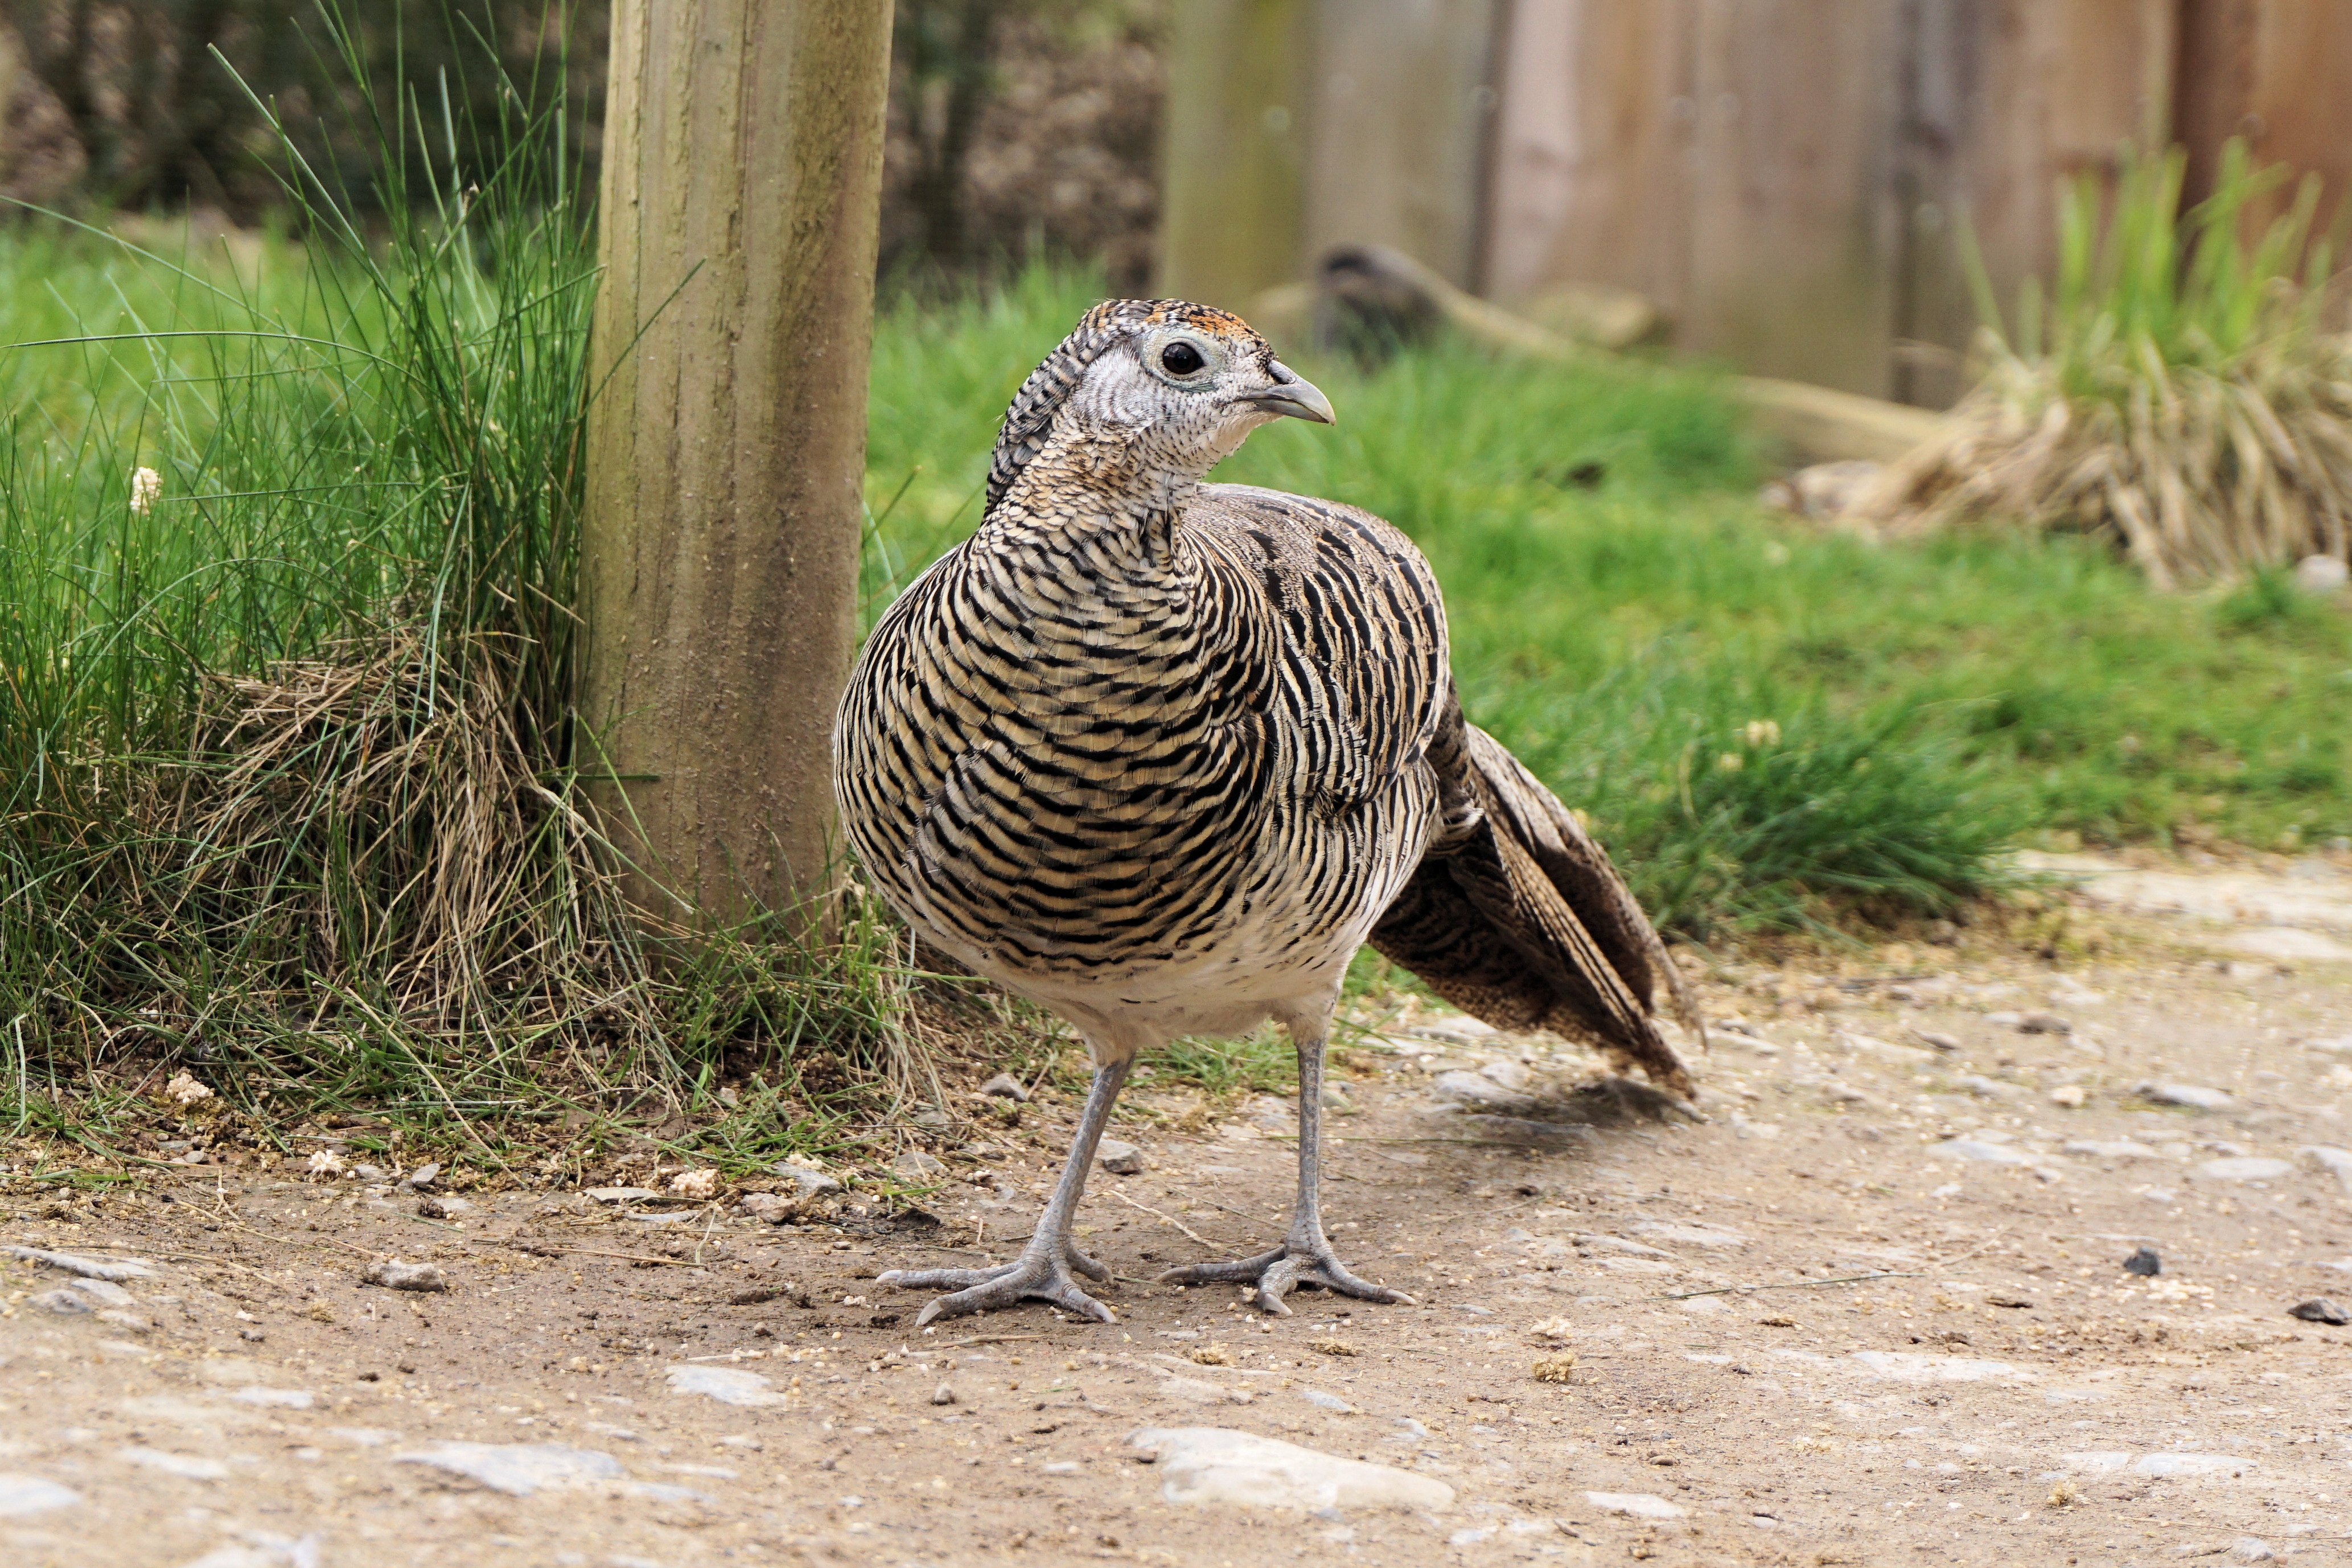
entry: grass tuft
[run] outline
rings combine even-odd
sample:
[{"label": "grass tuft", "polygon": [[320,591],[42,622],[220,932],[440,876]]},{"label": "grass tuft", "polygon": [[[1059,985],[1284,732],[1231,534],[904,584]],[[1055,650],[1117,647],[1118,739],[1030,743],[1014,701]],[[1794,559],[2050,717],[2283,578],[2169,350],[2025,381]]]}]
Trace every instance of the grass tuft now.
[{"label": "grass tuft", "polygon": [[2093,176],[2079,178],[2062,200],[2060,260],[2045,312],[2041,287],[2030,281],[2010,333],[1973,256],[1988,364],[1982,381],[1955,413],[1952,432],[1894,465],[1858,503],[1859,513],[1914,532],[1974,520],[2083,531],[2122,549],[2161,588],[2232,579],[2317,554],[2345,558],[2352,549],[2352,340],[2324,329],[2321,316],[2337,245],[2313,233],[2321,179],[2307,174],[2287,211],[2250,241],[2248,209],[2286,180],[2284,168],[2254,169],[2241,141],[2227,143],[2214,194],[2182,214],[2179,206],[2185,152],[2126,157],[2111,201]]}]

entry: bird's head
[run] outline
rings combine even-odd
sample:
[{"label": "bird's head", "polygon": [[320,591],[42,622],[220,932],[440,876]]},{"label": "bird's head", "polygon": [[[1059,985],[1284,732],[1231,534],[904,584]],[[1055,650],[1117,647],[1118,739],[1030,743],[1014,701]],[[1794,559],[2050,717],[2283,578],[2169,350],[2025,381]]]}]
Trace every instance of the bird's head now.
[{"label": "bird's head", "polygon": [[1270,345],[1238,317],[1181,300],[1111,300],[1096,307],[1024,382],[1008,410],[992,463],[986,504],[992,508],[1032,459],[1052,444],[1109,445],[1124,454],[1127,471],[1160,484],[1197,481],[1261,425],[1286,415],[1332,424],[1337,419],[1325,394],[1276,360]]}]

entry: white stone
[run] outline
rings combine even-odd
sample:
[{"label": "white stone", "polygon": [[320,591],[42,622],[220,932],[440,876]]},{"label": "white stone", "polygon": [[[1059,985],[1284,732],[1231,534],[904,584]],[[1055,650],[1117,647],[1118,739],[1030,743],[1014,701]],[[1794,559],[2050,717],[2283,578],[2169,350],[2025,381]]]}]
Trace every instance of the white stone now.
[{"label": "white stone", "polygon": [[311,1391],[250,1386],[238,1389],[228,1396],[236,1401],[254,1406],[306,1410],[313,1407],[315,1397]]},{"label": "white stone", "polygon": [[2138,1092],[2144,1097],[2158,1103],[2178,1105],[2210,1111],[2230,1110],[2234,1104],[2233,1098],[2224,1092],[2202,1086],[2168,1082],[2151,1082],[2139,1085]]},{"label": "white stone", "polygon": [[2257,1155],[2213,1159],[2196,1166],[2196,1175],[2208,1179],[2226,1181],[2268,1181],[2290,1174],[2294,1168],[2288,1161]]},{"label": "white stone", "polygon": [[653,1189],[633,1186],[608,1186],[587,1189],[586,1196],[598,1204],[614,1205],[658,1198],[666,1196]]},{"label": "white stone", "polygon": [[1105,1171],[1118,1175],[1139,1175],[1147,1168],[1143,1152],[1135,1145],[1119,1140],[1104,1138],[1097,1146],[1097,1161]]},{"label": "white stone", "polygon": [[1876,1375],[1903,1382],[1972,1382],[2004,1377],[2033,1377],[2009,1363],[1913,1353],[1868,1351],[1853,1353],[1852,1358]]},{"label": "white stone", "polygon": [[757,1407],[786,1404],[786,1396],[771,1392],[768,1376],[744,1369],[707,1364],[686,1364],[667,1368],[666,1382],[672,1394],[703,1396],[730,1406]]},{"label": "white stone", "polygon": [[0,1255],[47,1265],[84,1279],[119,1282],[122,1281],[153,1276],[155,1270],[150,1264],[137,1260],[101,1260],[20,1245],[0,1246]]},{"label": "white stone", "polygon": [[1162,1496],[1171,1503],[1221,1503],[1298,1510],[1391,1508],[1438,1512],[1453,1508],[1454,1490],[1442,1481],[1392,1467],[1337,1458],[1305,1448],[1235,1430],[1208,1427],[1146,1428],[1135,1432],[1129,1441],[1139,1450],[1153,1451],[1163,1477]]},{"label": "white stone", "polygon": [[1640,1224],[1633,1228],[1636,1234],[1649,1237],[1670,1245],[1687,1245],[1704,1248],[1735,1248],[1748,1245],[1748,1238],[1737,1232],[1717,1227],[1652,1221]]},{"label": "white stone", "polygon": [[2352,570],[2341,557],[2315,553],[2301,558],[2293,570],[2297,586],[2307,591],[2318,594],[2333,593],[2344,588]]},{"label": "white stone", "polygon": [[2063,1146],[2063,1153],[2088,1157],[2127,1160],[2136,1159],[2152,1159],[2163,1157],[2157,1149],[2130,1140],[2084,1140],[2065,1143]]},{"label": "white stone", "polygon": [[0,1473],[0,1517],[16,1517],[72,1505],[81,1500],[79,1494],[66,1487],[40,1477],[21,1473]]},{"label": "white stone", "polygon": [[2006,1166],[2026,1166],[2033,1163],[2030,1156],[2015,1149],[1977,1139],[1951,1139],[1935,1147],[1934,1153],[1971,1162]]},{"label": "white stone", "polygon": [[226,1478],[228,1473],[227,1466],[220,1460],[173,1454],[142,1447],[131,1447],[119,1450],[118,1457],[126,1462],[187,1479],[215,1480]]},{"label": "white stone", "polygon": [[2327,935],[2297,927],[2265,926],[2226,934],[2218,939],[2219,946],[2277,963],[2352,961],[2352,946]]},{"label": "white stone", "polygon": [[1601,1492],[1586,1492],[1586,1498],[1591,1504],[1606,1511],[1654,1521],[1667,1521],[1685,1517],[1688,1510],[1652,1494],[1626,1494]]},{"label": "white stone", "polygon": [[1498,1031],[1492,1026],[1466,1015],[1441,1015],[1420,1019],[1412,1026],[1412,1032],[1422,1036],[1463,1043],[1476,1043],[1491,1040]]},{"label": "white stone", "polygon": [[1354,1414],[1354,1407],[1343,1398],[1318,1389],[1304,1388],[1299,1391],[1302,1397],[1311,1404],[1337,1414]]},{"label": "white stone", "polygon": [[2134,1474],[2155,1479],[2198,1477],[2237,1472],[2254,1468],[2257,1461],[2231,1457],[2195,1453],[2162,1452],[2144,1455],[2129,1468]]},{"label": "white stone", "polygon": [[1838,1030],[1833,1037],[1850,1049],[1897,1062],[1917,1065],[1934,1061],[1938,1058],[1935,1051],[1895,1043],[1848,1030]]},{"label": "white stone", "polygon": [[2348,1190],[2352,1190],[2352,1151],[2335,1146],[2311,1145],[2297,1150],[2300,1158],[2315,1170],[2335,1176]]},{"label": "white stone", "polygon": [[490,1489],[514,1496],[528,1496],[542,1490],[561,1490],[595,1481],[621,1479],[624,1468],[609,1454],[556,1445],[499,1445],[444,1440],[426,1448],[394,1455],[395,1462],[424,1465],[471,1479]]},{"label": "white stone", "polygon": [[101,1305],[117,1308],[126,1308],[134,1304],[134,1297],[118,1284],[104,1280],[78,1278],[70,1281],[70,1288],[81,1292]]},{"label": "white stone", "polygon": [[362,1281],[397,1291],[429,1293],[446,1291],[448,1286],[438,1265],[429,1262],[407,1263],[394,1260],[382,1260],[369,1266],[361,1275]]},{"label": "white stone", "polygon": [[843,1184],[831,1175],[814,1169],[786,1164],[772,1167],[774,1174],[793,1182],[801,1197],[806,1198],[838,1193],[843,1190]]}]

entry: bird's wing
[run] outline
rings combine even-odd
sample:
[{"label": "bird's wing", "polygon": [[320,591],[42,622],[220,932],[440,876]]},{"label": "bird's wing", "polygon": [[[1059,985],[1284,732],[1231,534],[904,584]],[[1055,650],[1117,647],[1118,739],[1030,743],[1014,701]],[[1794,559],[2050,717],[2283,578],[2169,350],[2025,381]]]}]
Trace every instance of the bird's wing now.
[{"label": "bird's wing", "polygon": [[1695,1004],[1659,937],[1602,851],[1556,797],[1498,742],[1462,719],[1457,703],[1449,700],[1431,755],[1450,824],[1371,935],[1371,944],[1454,1005],[1502,1029],[1545,1028],[1597,1048],[1621,1073],[1639,1065],[1658,1084],[1687,1096],[1694,1089],[1688,1070],[1654,1023],[1661,1004],[1703,1043],[1703,1028]]},{"label": "bird's wing", "polygon": [[1237,594],[1261,607],[1279,646],[1237,652],[1274,671],[1273,700],[1304,742],[1297,759],[1312,793],[1327,810],[1340,811],[1381,791],[1423,757],[1436,734],[1450,686],[1443,598],[1429,565],[1408,538],[1388,522],[1351,506],[1249,486],[1202,485],[1182,516],[1187,533],[1221,566]]}]

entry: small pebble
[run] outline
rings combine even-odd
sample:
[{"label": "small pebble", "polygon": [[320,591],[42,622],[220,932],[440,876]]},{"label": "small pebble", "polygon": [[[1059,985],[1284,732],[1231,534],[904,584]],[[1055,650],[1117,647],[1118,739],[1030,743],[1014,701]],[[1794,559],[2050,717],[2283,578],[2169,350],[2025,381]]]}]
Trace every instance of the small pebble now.
[{"label": "small pebble", "polygon": [[2024,1014],[2016,1026],[2021,1032],[2042,1034],[2067,1035],[2073,1033],[2073,1026],[2070,1020],[2057,1014],[2046,1011],[2036,1011]]},{"label": "small pebble", "polygon": [[1098,1146],[1097,1158],[1102,1168],[1108,1173],[1122,1175],[1139,1175],[1146,1169],[1143,1152],[1135,1145],[1114,1139],[1104,1139]]},{"label": "small pebble", "polygon": [[2226,1554],[2229,1561],[2240,1563],[2252,1563],[2275,1560],[2275,1552],[2260,1538],[2242,1536],[2231,1542]]},{"label": "small pebble", "polygon": [[935,1156],[921,1150],[911,1150],[898,1155],[891,1164],[891,1170],[902,1178],[910,1182],[929,1184],[945,1180],[949,1173],[947,1165]]},{"label": "small pebble", "polygon": [[737,1206],[738,1211],[747,1217],[774,1224],[782,1224],[789,1220],[797,1210],[798,1206],[793,1198],[782,1195],[768,1193],[752,1193],[745,1196]]},{"label": "small pebble", "polygon": [[43,1478],[23,1473],[0,1473],[0,1517],[20,1516],[73,1505],[81,1501],[80,1495],[69,1489]]},{"label": "small pebble", "polygon": [[441,1173],[443,1166],[437,1162],[429,1162],[414,1169],[404,1179],[404,1185],[420,1191],[431,1186]]},{"label": "small pebble", "polygon": [[68,1287],[88,1296],[100,1305],[125,1309],[134,1304],[134,1299],[131,1293],[119,1285],[109,1281],[92,1279],[76,1279]]},{"label": "small pebble", "polygon": [[2294,568],[2294,580],[2298,587],[2306,591],[2317,594],[2334,593],[2344,589],[2352,571],[2344,559],[2333,555],[2314,553],[2302,558]]},{"label": "small pebble", "polygon": [[2139,1085],[2137,1092],[2143,1097],[2156,1103],[2183,1106],[2202,1110],[2216,1111],[2231,1108],[2235,1102],[2224,1092],[2201,1086],[2178,1083],[2147,1082]]},{"label": "small pebble", "polygon": [[2122,1267],[2126,1273],[2141,1277],[2155,1277],[2161,1273],[2160,1259],[2155,1249],[2143,1245],[2123,1260]]},{"label": "small pebble", "polygon": [[2064,1109],[2078,1109],[2085,1103],[2087,1097],[2085,1091],[2079,1085],[2066,1084],[2051,1090],[2047,1097],[2052,1103]]},{"label": "small pebble", "polygon": [[772,1174],[793,1182],[803,1198],[843,1192],[843,1186],[839,1180],[822,1171],[786,1163],[771,1167]]},{"label": "small pebble", "polygon": [[362,1281],[394,1290],[423,1292],[446,1291],[447,1284],[437,1265],[431,1263],[403,1263],[394,1260],[372,1264],[362,1275]]},{"label": "small pebble", "polygon": [[937,1385],[930,1396],[930,1403],[936,1406],[952,1406],[958,1402],[958,1397],[952,1387],[945,1382]]},{"label": "small pebble", "polygon": [[1956,1037],[1946,1032],[1928,1030],[1914,1030],[1915,1036],[1924,1043],[1939,1051],[1948,1053],[1958,1052],[1962,1048],[1961,1041]]},{"label": "small pebble", "polygon": [[95,1310],[95,1304],[87,1297],[72,1290],[60,1288],[40,1292],[28,1298],[24,1304],[34,1309],[65,1316],[87,1315]]},{"label": "small pebble", "polygon": [[1009,1073],[999,1073],[982,1084],[978,1092],[982,1096],[1007,1098],[1021,1103],[1028,1103],[1032,1097],[1028,1089]]},{"label": "small pebble", "polygon": [[2290,1174],[2294,1168],[2288,1161],[2261,1156],[2238,1156],[2206,1161],[2196,1168],[2197,1175],[2209,1179],[2229,1181],[2270,1181]]},{"label": "small pebble", "polygon": [[2315,1297],[2298,1303],[2290,1309],[2290,1315],[2303,1321],[2336,1326],[2352,1323],[2352,1313],[2347,1313],[2344,1308],[2327,1298]]},{"label": "small pebble", "polygon": [[416,1212],[423,1218],[437,1219],[452,1219],[470,1210],[473,1206],[467,1200],[452,1197],[439,1196],[428,1196],[419,1200]]}]

